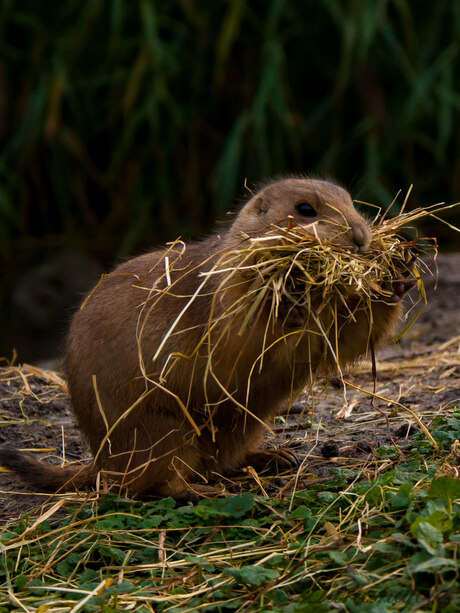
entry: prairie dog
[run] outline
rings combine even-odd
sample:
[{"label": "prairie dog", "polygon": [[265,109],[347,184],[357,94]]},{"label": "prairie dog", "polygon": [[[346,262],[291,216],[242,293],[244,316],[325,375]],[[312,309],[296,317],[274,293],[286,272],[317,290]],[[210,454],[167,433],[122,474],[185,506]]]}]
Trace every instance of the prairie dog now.
[{"label": "prairie dog", "polygon": [[[205,494],[210,491],[202,477],[211,472],[223,474],[260,460],[266,422],[298,391],[316,376],[324,350],[324,339],[317,333],[310,313],[292,309],[267,329],[268,314],[262,307],[247,334],[240,334],[241,317],[231,319],[217,344],[219,324],[199,349],[212,307],[223,316],[230,303],[239,299],[245,290],[244,278],[232,286],[222,299],[214,300],[212,279],[201,289],[203,275],[221,252],[236,248],[249,236],[256,236],[272,224],[294,223],[309,228],[319,236],[358,252],[365,252],[371,241],[370,225],[356,212],[349,192],[329,181],[303,178],[290,178],[269,183],[252,196],[225,231],[199,242],[148,253],[125,262],[101,280],[73,317],[66,345],[65,364],[72,404],[80,428],[88,441],[95,460],[90,464],[57,469],[11,449],[0,449],[0,464],[12,469],[37,488],[52,490],[93,484],[98,470],[133,495],[151,494],[186,498],[192,492]],[[364,311],[341,327],[338,341],[341,363],[352,362],[367,352],[370,336],[377,346],[394,332],[401,314],[401,298],[407,289],[399,282],[391,302],[378,300],[371,304],[372,315]],[[254,368],[263,355],[263,367]]]}]

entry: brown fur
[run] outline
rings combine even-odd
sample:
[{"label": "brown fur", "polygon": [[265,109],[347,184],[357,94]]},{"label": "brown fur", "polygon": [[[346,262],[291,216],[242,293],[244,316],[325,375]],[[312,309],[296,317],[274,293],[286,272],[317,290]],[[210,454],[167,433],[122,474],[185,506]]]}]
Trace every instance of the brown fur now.
[{"label": "brown fur", "polygon": [[[319,325],[312,313],[289,312],[267,331],[268,308],[260,309],[248,334],[238,335],[243,318],[235,317],[227,330],[217,325],[210,338],[210,347],[216,347],[211,373],[207,368],[209,352],[206,344],[193,353],[204,333],[214,296],[208,284],[185,312],[157,358],[153,358],[169,329],[202,281],[199,273],[210,269],[218,253],[242,243],[242,232],[255,236],[272,223],[285,223],[289,215],[302,226],[315,221],[318,235],[361,251],[367,248],[371,237],[367,222],[356,212],[349,194],[332,182],[309,179],[288,179],[269,184],[254,195],[242,209],[225,232],[188,246],[179,258],[177,247],[171,250],[170,259],[178,258],[171,270],[170,295],[157,296],[150,288],[166,288],[164,251],[155,251],[127,261],[100,282],[73,319],[68,337],[65,363],[72,403],[79,426],[89,442],[95,462],[84,470],[82,480],[72,477],[81,467],[57,476],[59,470],[40,463],[33,480],[36,486],[62,487],[67,480],[78,485],[89,484],[98,470],[132,494],[150,493],[180,497],[191,491],[203,490],[203,476],[212,472],[223,474],[250,463],[263,443],[266,422],[300,389],[312,381],[328,349],[321,337],[312,333]],[[372,305],[372,328],[370,314],[362,310],[353,322],[340,326],[339,346],[341,363],[353,361],[367,352],[370,335],[377,346],[395,330],[401,311],[400,304],[390,305],[379,301]],[[227,290],[215,303],[218,316],[245,291],[244,278],[240,284]],[[307,218],[298,215],[295,204],[307,201],[316,208],[319,217]],[[27,470],[21,470],[18,457],[9,463],[5,450],[0,456],[1,461],[27,478]],[[199,436],[176,398],[184,404],[199,430]],[[262,370],[257,367],[263,348],[272,345],[264,354]],[[323,371],[334,363],[329,354]]]}]

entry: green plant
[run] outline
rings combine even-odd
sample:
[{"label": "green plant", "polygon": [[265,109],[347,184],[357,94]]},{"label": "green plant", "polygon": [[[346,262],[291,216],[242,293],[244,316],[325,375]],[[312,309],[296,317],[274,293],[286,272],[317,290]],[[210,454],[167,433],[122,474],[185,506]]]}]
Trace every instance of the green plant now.
[{"label": "green plant", "polygon": [[416,199],[431,202],[458,197],[455,154],[460,99],[455,89],[460,17],[458,4],[447,1],[409,3],[404,0],[380,0],[372,3],[328,1],[298,4],[288,0],[248,3],[242,0],[211,2],[102,1],[29,3],[6,0],[0,10],[0,31],[4,42],[0,58],[4,121],[0,129],[0,209],[3,215],[0,243],[3,254],[31,235],[46,241],[52,235],[64,235],[65,241],[75,239],[100,256],[123,255],[151,239],[175,238],[177,233],[195,234],[228,208],[235,196],[242,193],[245,176],[250,183],[279,172],[310,171],[332,174],[348,184],[356,180],[367,198],[389,203],[395,191],[416,182]]}]

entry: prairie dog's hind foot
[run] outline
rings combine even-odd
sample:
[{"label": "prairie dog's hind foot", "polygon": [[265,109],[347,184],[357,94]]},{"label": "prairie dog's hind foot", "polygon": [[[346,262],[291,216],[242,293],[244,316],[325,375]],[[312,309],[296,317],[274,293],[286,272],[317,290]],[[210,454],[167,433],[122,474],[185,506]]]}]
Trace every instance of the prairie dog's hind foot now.
[{"label": "prairie dog's hind foot", "polygon": [[275,449],[264,449],[256,451],[247,456],[245,460],[245,465],[249,465],[258,470],[262,470],[269,467],[272,467],[283,470],[295,468],[299,467],[299,461],[295,453],[286,447],[280,447]]},{"label": "prairie dog's hind foot", "polygon": [[[222,484],[211,485],[194,483],[188,483],[180,489],[164,487],[160,489],[154,489],[151,493],[151,497],[156,499],[166,497],[170,497],[178,502],[183,503],[191,502],[195,504],[202,499],[213,498],[224,496],[228,494],[225,488]],[[141,498],[150,498],[150,494],[148,491],[138,496]]]}]

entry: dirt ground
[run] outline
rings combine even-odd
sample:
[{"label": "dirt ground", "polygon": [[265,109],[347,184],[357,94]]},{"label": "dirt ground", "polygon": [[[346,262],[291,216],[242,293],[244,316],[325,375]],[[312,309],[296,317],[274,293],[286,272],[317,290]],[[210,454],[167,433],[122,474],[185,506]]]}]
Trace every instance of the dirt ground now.
[{"label": "dirt ground", "polygon": [[[428,305],[414,324],[400,341],[385,348],[377,356],[377,394],[381,397],[372,402],[372,396],[354,388],[372,391],[373,385],[370,362],[363,362],[344,375],[348,383],[346,397],[340,381],[319,382],[312,396],[304,394],[287,413],[278,417],[274,424],[275,437],[267,440],[268,446],[287,445],[295,451],[300,462],[299,468],[283,472],[269,471],[258,475],[250,470],[242,471],[241,477],[224,483],[230,492],[248,488],[261,494],[278,495],[295,487],[307,487],[312,480],[326,478],[331,467],[362,465],[367,457],[371,468],[379,446],[397,444],[403,449],[412,434],[420,428],[410,411],[419,416],[426,426],[437,415],[450,410],[460,402],[460,252],[438,256],[439,278],[436,291],[434,278],[425,278]],[[87,447],[74,426],[69,400],[64,383],[54,372],[28,366],[16,367],[7,366],[0,369],[0,443],[35,453],[50,462],[75,461],[89,458]],[[50,496],[34,493],[6,471],[0,473],[0,520],[12,519],[46,502]],[[381,462],[375,464],[371,477],[387,466]],[[337,418],[340,410],[350,413],[344,419]]]}]

